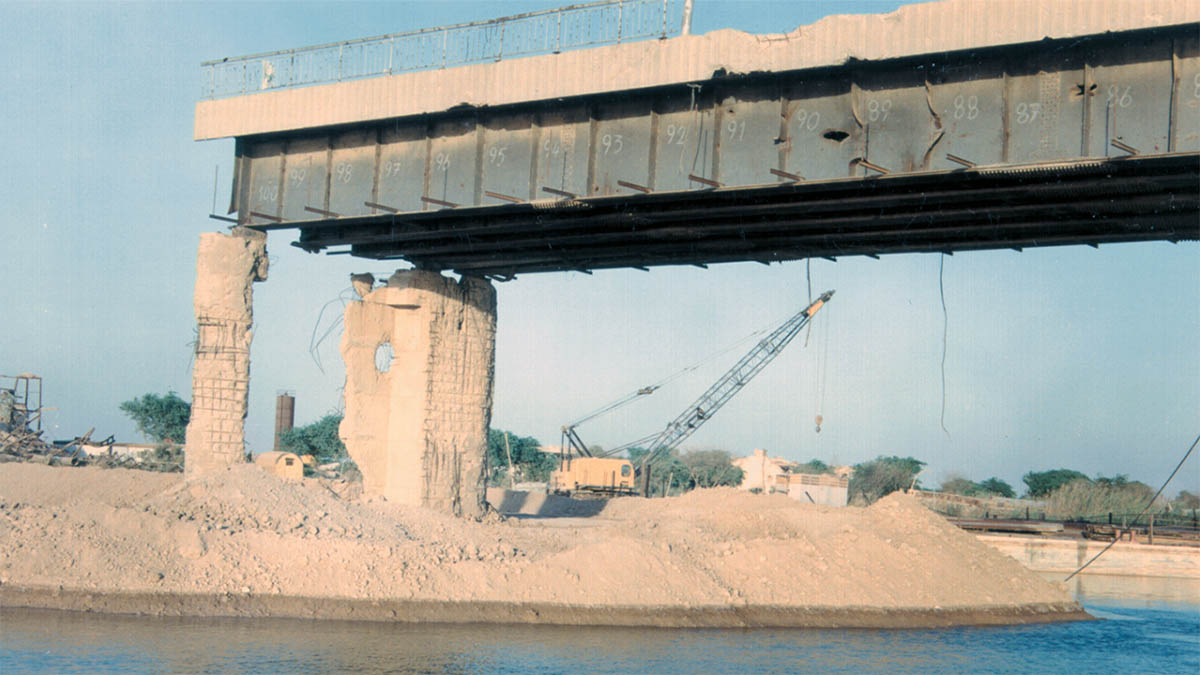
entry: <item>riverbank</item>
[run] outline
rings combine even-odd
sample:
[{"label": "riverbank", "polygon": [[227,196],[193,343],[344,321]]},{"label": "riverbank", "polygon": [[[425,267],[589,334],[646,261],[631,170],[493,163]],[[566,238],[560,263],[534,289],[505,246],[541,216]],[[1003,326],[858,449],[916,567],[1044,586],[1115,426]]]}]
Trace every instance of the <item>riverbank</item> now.
[{"label": "riverbank", "polygon": [[5,464],[0,472],[0,605],[179,616],[276,616],[410,621],[534,623],[658,626],[916,627],[1053,621],[1087,618],[1063,586],[1048,582],[902,495],[893,495],[866,509],[826,507],[730,489],[704,490],[665,500],[618,499],[603,504],[573,503],[558,517],[503,517],[493,514],[478,523],[374,499],[341,498],[344,486],[320,481],[289,482],[247,465],[188,482],[177,474]]}]

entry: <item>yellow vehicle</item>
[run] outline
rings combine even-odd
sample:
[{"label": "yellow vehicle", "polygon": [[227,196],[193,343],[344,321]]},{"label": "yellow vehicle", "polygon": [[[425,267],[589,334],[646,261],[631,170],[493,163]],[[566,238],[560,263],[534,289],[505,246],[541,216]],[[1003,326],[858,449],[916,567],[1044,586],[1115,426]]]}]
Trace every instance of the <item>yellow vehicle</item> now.
[{"label": "yellow vehicle", "polygon": [[562,494],[585,493],[612,495],[632,495],[635,491],[635,474],[633,465],[630,460],[618,458],[580,457],[564,457],[560,462],[560,470],[552,472],[548,488],[553,492]]}]

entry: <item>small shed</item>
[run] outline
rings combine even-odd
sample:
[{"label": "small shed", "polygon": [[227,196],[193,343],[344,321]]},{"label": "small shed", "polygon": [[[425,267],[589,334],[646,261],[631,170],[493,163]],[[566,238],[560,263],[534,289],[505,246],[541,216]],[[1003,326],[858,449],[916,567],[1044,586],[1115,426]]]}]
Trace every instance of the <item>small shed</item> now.
[{"label": "small shed", "polygon": [[788,476],[788,496],[794,499],[831,506],[846,507],[848,500],[848,478],[824,474],[804,474],[796,473]]},{"label": "small shed", "polygon": [[259,454],[255,457],[255,463],[265,470],[287,479],[300,480],[303,476],[303,464],[301,460],[296,454],[282,451],[270,451]]}]

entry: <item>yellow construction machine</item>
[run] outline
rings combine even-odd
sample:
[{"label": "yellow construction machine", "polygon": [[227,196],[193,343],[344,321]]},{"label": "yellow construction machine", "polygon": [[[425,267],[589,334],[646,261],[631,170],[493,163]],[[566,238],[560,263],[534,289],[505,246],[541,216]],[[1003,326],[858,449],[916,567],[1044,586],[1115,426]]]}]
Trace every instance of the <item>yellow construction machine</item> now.
[{"label": "yellow construction machine", "polygon": [[[673,420],[662,431],[601,453],[593,453],[578,435],[576,428],[581,424],[654,392],[662,383],[644,387],[562,428],[562,442],[560,446],[560,468],[551,475],[550,490],[563,494],[588,493],[603,495],[649,494],[650,463],[674,449],[707,421],[783,350],[833,295],[834,291],[830,290],[785,321],[760,341],[700,397]],[[641,446],[648,450],[636,468],[629,459],[612,456]],[[640,480],[640,489],[634,485]]]},{"label": "yellow construction machine", "polygon": [[559,470],[552,472],[549,483],[549,489],[555,493],[568,495],[582,493],[613,496],[620,495],[631,495],[635,493],[635,472],[632,462],[626,458],[584,457],[566,457],[562,459]]}]

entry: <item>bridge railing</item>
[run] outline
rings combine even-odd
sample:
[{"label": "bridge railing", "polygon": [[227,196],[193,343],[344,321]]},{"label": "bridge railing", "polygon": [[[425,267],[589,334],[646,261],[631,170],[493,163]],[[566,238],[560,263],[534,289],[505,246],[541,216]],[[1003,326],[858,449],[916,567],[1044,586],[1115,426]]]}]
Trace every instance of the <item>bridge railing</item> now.
[{"label": "bridge railing", "polygon": [[677,35],[682,29],[684,0],[606,0],[488,20],[320,45],[202,62],[202,98],[210,99],[263,91],[500,60],[506,58],[564,51],[571,49]]}]

